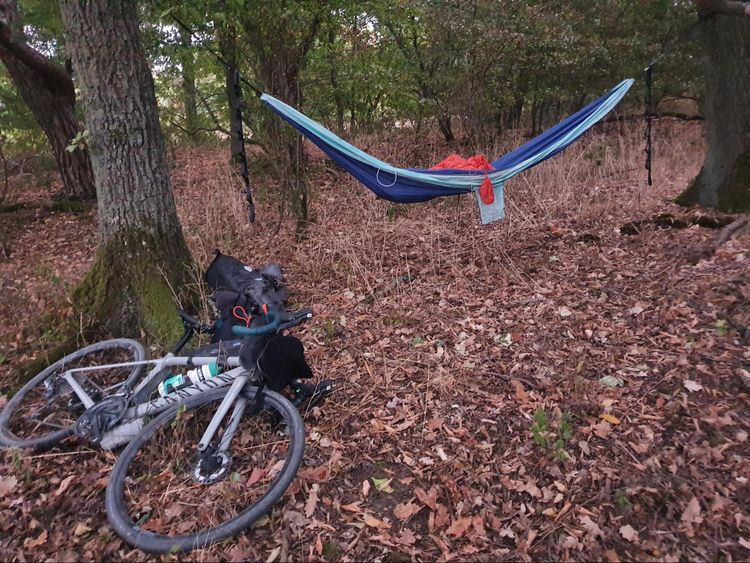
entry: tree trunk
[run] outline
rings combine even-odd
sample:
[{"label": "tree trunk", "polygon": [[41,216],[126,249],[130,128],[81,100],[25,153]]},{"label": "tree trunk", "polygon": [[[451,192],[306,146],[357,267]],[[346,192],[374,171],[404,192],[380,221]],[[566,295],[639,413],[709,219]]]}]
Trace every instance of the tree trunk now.
[{"label": "tree trunk", "polygon": [[455,140],[454,134],[452,130],[452,120],[450,114],[445,113],[438,117],[438,121],[439,127],[441,132],[444,137],[445,142],[449,144]]},{"label": "tree trunk", "polygon": [[179,58],[182,69],[182,82],[181,87],[185,121],[185,129],[189,132],[192,142],[197,145],[200,141],[200,136],[197,131],[199,127],[198,120],[196,93],[195,68],[194,54],[192,50],[192,39],[189,31],[179,26],[180,40],[180,51]]},{"label": "tree trunk", "polygon": [[336,110],[336,130],[339,135],[343,134],[344,130],[344,107],[340,89],[338,82],[338,77],[336,57],[333,53],[335,47],[336,33],[332,27],[328,34],[329,57],[330,79],[330,83],[334,98]]},{"label": "tree trunk", "polygon": [[[277,119],[267,122],[267,134],[270,140],[269,144],[276,155],[282,188],[296,219],[296,231],[298,236],[302,235],[308,224],[308,188],[306,180],[306,167],[307,161],[303,146],[303,140],[296,132],[292,131]],[[299,80],[299,67],[297,62],[293,60],[292,54],[279,47],[268,60],[261,61],[259,68],[259,76],[264,85],[272,94],[293,107],[301,109],[302,103],[302,96]]]},{"label": "tree trunk", "polygon": [[703,25],[703,42],[706,55],[704,65],[706,89],[705,98],[705,108],[707,135],[707,153],[702,170],[685,192],[677,198],[677,202],[684,205],[696,204],[731,212],[750,212],[750,87],[750,18],[718,14],[706,20]]},{"label": "tree trunk", "polygon": [[160,342],[178,335],[179,324],[172,300],[172,288],[179,289],[188,278],[188,270],[191,260],[176,213],[166,162],[163,136],[159,124],[154,86],[140,38],[135,2],[113,2],[109,0],[59,0],[68,44],[81,91],[90,138],[90,149],[98,197],[100,246],[95,264],[74,295],[74,300],[83,314],[86,328],[118,335],[139,335],[141,331]]},{"label": "tree trunk", "polygon": [[220,53],[222,57],[227,64],[225,68],[225,90],[228,102],[228,112],[230,140],[231,161],[236,164],[240,162],[242,148],[238,134],[240,127],[236,110],[238,102],[234,86],[233,77],[237,68],[237,39],[235,26],[231,24],[224,24],[221,22],[214,22],[218,30],[217,34],[218,38]]},{"label": "tree trunk", "polygon": [[66,149],[80,131],[75,116],[75,92],[72,80],[63,67],[51,61],[27,45],[23,37],[18,19],[15,0],[0,0],[0,58],[6,67],[12,81],[44,132],[51,146],[63,184],[63,192],[66,198],[80,200],[93,199],[96,195],[90,159],[85,146],[71,152]]}]

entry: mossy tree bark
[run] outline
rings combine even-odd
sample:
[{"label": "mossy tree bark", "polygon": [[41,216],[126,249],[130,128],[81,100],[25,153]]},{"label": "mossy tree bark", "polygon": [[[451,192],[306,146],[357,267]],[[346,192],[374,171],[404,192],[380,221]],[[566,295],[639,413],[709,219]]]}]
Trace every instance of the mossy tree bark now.
[{"label": "mossy tree bark", "polygon": [[0,0],[0,59],[6,67],[12,81],[50,143],[63,184],[63,195],[69,199],[78,200],[93,199],[96,194],[91,164],[87,149],[66,150],[72,140],[80,131],[75,114],[75,91],[72,79],[63,66],[54,62],[32,48],[27,43],[23,33],[23,26],[19,16],[16,0]]},{"label": "mossy tree bark", "polygon": [[69,47],[80,88],[90,137],[90,149],[98,198],[100,246],[94,266],[74,294],[77,310],[82,312],[85,328],[117,335],[140,335],[142,331],[150,338],[162,341],[173,338],[179,330],[179,321],[173,306],[172,288],[179,289],[187,279],[191,258],[185,243],[175,207],[166,162],[163,136],[160,128],[153,81],[141,42],[135,2],[103,0],[59,0]]},{"label": "mossy tree bark", "polygon": [[675,200],[682,205],[700,205],[731,212],[750,212],[750,19],[742,14],[732,15],[728,12],[714,14],[703,23],[703,40],[705,51],[704,73],[706,81],[705,106],[708,148],[703,168],[686,191]]}]

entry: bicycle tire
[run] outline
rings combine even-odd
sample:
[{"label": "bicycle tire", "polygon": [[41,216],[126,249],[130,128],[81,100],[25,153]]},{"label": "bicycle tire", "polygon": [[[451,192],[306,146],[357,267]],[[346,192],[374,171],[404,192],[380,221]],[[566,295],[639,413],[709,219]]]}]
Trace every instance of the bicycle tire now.
[{"label": "bicycle tire", "polygon": [[[105,503],[108,520],[117,535],[131,545],[146,552],[153,554],[183,552],[209,546],[239,533],[266,514],[281,497],[292,482],[302,460],[304,449],[304,425],[300,414],[287,398],[272,391],[265,391],[264,412],[275,411],[286,421],[286,434],[290,442],[282,467],[258,499],[232,517],[217,524],[213,518],[207,518],[202,514],[198,519],[209,522],[209,526],[188,534],[167,534],[154,532],[145,528],[131,516],[125,497],[126,487],[130,495],[138,497],[140,503],[151,512],[154,504],[171,502],[170,506],[181,505],[204,511],[216,511],[215,503],[226,490],[221,488],[210,491],[205,484],[193,484],[194,492],[183,483],[193,476],[187,469],[195,469],[196,465],[183,466],[180,456],[168,456],[159,446],[161,433],[180,432],[176,427],[183,426],[177,418],[178,411],[185,419],[184,426],[190,426],[191,413],[213,401],[219,402],[226,395],[226,389],[217,389],[189,399],[184,403],[171,408],[155,418],[123,450],[114,467],[106,490]],[[144,452],[134,464],[137,455],[153,439],[159,455],[164,457],[168,468],[161,472],[157,469],[142,478],[129,475],[130,466],[142,464],[152,469]],[[195,494],[197,504],[179,503],[162,490]],[[248,399],[247,409],[241,420],[251,420],[257,417],[249,414],[257,388],[248,385],[242,392]],[[150,480],[154,480],[155,492],[141,495],[132,491],[138,487],[147,487]],[[176,486],[163,485],[165,472],[172,473],[176,481],[184,480]],[[241,488],[239,495],[245,494],[252,484],[249,480],[246,484],[233,483]],[[233,486],[230,479],[224,479],[207,486]],[[232,440],[232,449],[236,441],[244,438],[239,429]],[[206,427],[193,424],[200,434]],[[186,446],[195,451],[196,441]],[[206,408],[206,416],[215,411]]]},{"label": "bicycle tire", "polygon": [[[42,390],[39,388],[66,366],[74,365],[92,355],[115,350],[126,350],[133,356],[126,361],[142,361],[146,359],[146,353],[142,345],[133,339],[118,338],[99,342],[86,346],[67,355],[47,367],[32,378],[15,393],[0,413],[0,446],[19,448],[36,448],[41,449],[49,447],[59,442],[74,433],[74,427],[76,420],[72,418],[74,414],[67,415],[70,420],[61,425],[57,423],[59,429],[44,435],[32,438],[19,437],[11,426],[15,424],[14,416],[22,409],[23,401],[35,389]],[[123,378],[127,385],[131,385],[138,380],[144,369],[144,365],[139,365],[127,370],[131,372],[127,377]]]}]

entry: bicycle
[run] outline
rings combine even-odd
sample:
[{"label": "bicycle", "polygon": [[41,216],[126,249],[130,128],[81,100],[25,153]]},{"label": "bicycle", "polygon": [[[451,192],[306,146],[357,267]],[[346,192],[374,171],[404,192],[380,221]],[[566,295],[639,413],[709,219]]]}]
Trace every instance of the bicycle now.
[{"label": "bicycle", "polygon": [[[262,361],[274,343],[293,337],[278,336],[267,341],[259,356],[251,354],[260,336],[279,335],[282,331],[312,318],[312,311],[306,310],[292,314],[266,313],[257,326],[232,326],[232,333],[243,338],[205,348],[184,356],[176,356],[195,334],[215,330],[180,310],[185,333],[171,353],[149,361],[142,345],[134,340],[120,338],[92,344],[65,356],[36,375],[14,395],[0,413],[0,446],[46,448],[76,434],[107,450],[127,444],[117,460],[106,489],[105,503],[108,520],[117,534],[130,544],[149,553],[166,553],[206,547],[244,530],[269,511],[290,485],[303,459],[304,427],[298,408],[305,400],[314,405],[333,389],[329,381],[313,386],[296,379],[289,381],[293,400],[266,386]],[[172,367],[208,367],[209,374],[198,382],[160,396],[157,388]],[[141,377],[147,365],[154,365],[145,377]]]}]

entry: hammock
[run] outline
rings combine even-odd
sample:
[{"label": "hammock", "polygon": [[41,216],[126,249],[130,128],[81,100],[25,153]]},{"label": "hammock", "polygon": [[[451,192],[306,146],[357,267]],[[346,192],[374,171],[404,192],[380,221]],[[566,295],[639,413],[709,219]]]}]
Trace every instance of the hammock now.
[{"label": "hammock", "polygon": [[491,162],[491,170],[460,170],[454,169],[432,170],[412,168],[397,168],[370,155],[348,143],[321,125],[290,106],[267,94],[261,95],[261,100],[270,106],[273,111],[308,138],[326,154],[378,196],[393,202],[408,203],[422,202],[438,197],[478,191],[483,181],[488,177],[492,184],[494,201],[489,205],[478,199],[483,224],[503,218],[504,212],[503,185],[510,178],[558,153],[575,141],[617,105],[633,84],[633,79],[626,79],[608,93],[558,124],[509,153]]}]

